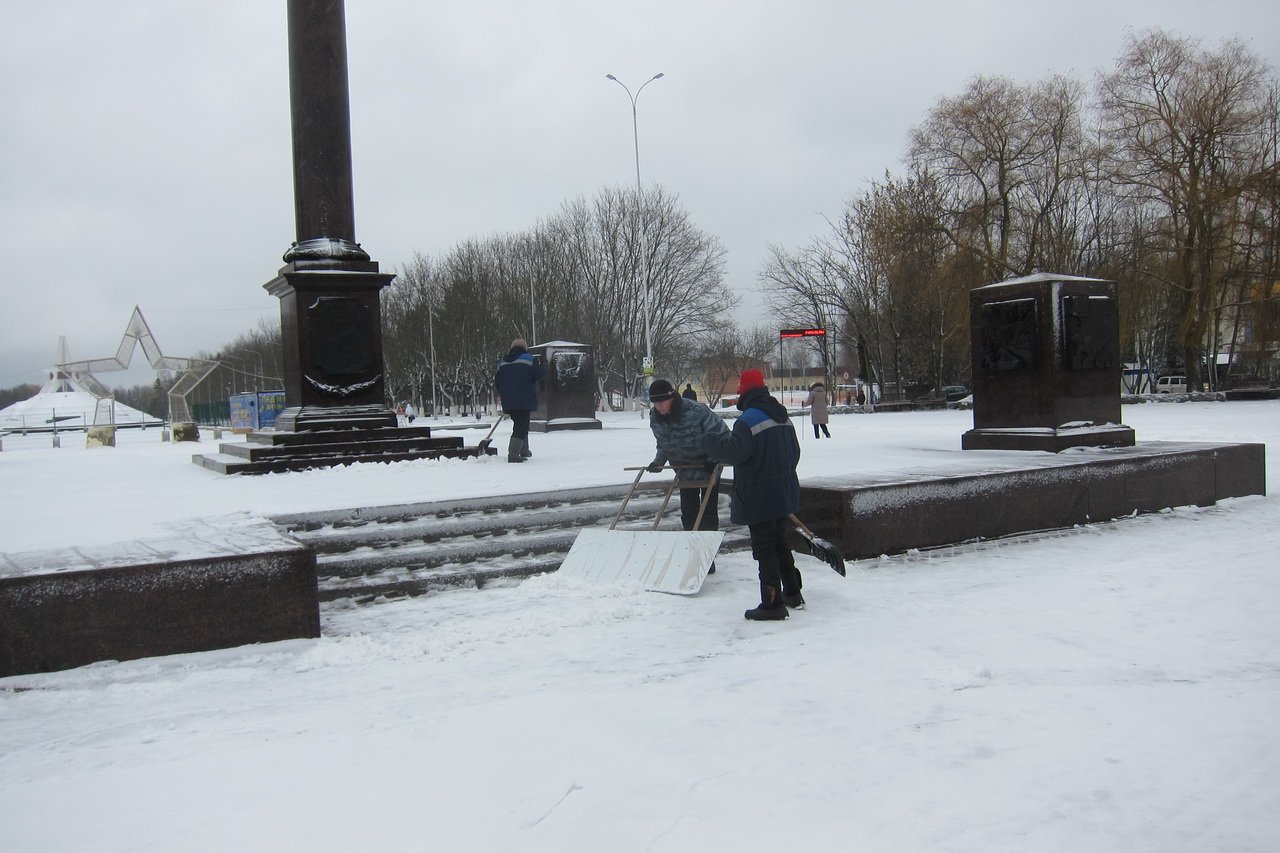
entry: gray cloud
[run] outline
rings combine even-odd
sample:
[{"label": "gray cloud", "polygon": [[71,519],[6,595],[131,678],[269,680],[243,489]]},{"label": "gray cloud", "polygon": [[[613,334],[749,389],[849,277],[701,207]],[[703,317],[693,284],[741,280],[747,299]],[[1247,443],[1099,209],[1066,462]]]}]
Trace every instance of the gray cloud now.
[{"label": "gray cloud", "polygon": [[[667,76],[646,89],[639,102],[641,177],[677,193],[697,224],[726,244],[731,282],[747,299],[743,319],[760,306],[754,280],[768,246],[807,244],[850,195],[899,164],[908,132],[940,96],[957,93],[971,76],[1003,74],[1024,82],[1061,72],[1087,81],[1113,63],[1127,29],[1157,26],[1211,43],[1236,35],[1277,66],[1280,14],[1270,2],[1155,2],[1090,2],[1042,7],[1008,0],[969,3],[749,2],[662,0],[625,6],[587,2],[353,0],[347,3],[357,239],[389,271],[415,253],[441,254],[461,240],[529,228],[569,199],[635,183],[630,104],[606,72],[635,87],[659,70]],[[39,379],[65,333],[75,359],[113,354],[134,305],[139,305],[166,352],[183,356],[217,348],[279,310],[260,286],[273,276],[293,235],[284,3],[253,0],[8,1],[0,9],[0,72],[7,113],[0,144],[0,288],[0,387]]]}]

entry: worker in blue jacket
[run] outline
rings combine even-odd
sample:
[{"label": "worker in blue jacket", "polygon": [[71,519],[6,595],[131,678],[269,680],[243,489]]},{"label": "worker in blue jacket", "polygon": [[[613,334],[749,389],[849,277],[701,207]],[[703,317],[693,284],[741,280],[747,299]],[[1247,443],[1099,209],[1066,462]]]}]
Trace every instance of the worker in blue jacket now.
[{"label": "worker in blue jacket", "polygon": [[537,383],[545,377],[545,368],[528,350],[528,345],[524,339],[517,338],[512,342],[510,350],[501,360],[495,374],[494,381],[503,411],[512,419],[513,431],[508,445],[507,462],[512,463],[522,463],[532,456],[528,442],[530,414],[537,409]]},{"label": "worker in blue jacket", "polygon": [[762,372],[752,369],[741,373],[737,406],[742,413],[729,433],[706,435],[703,440],[707,455],[715,461],[734,466],[731,521],[749,526],[753,556],[758,564],[761,604],[745,613],[748,620],[780,620],[788,618],[788,608],[803,609],[802,580],[787,540],[789,517],[799,509],[799,486],[796,470],[800,456],[800,446],[784,406],[769,393]]}]

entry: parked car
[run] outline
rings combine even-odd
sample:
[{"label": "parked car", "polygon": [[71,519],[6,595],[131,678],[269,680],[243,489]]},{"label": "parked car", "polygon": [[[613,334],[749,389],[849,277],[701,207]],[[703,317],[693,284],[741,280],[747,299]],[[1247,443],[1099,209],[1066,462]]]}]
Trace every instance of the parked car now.
[{"label": "parked car", "polygon": [[956,402],[969,396],[970,392],[967,387],[960,385],[949,385],[943,387],[943,395],[946,402]]},{"label": "parked car", "polygon": [[1156,393],[1161,394],[1177,394],[1186,393],[1188,389],[1186,376],[1178,375],[1161,376],[1156,383]]}]

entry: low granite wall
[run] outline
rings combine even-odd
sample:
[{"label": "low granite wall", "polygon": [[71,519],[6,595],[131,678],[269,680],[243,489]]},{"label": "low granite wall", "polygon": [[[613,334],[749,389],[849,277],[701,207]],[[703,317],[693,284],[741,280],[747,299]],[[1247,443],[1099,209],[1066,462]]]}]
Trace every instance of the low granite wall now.
[{"label": "low granite wall", "polygon": [[213,521],[191,521],[177,537],[82,548],[0,555],[0,676],[65,669],[103,660],[123,660],[320,635],[320,625],[314,552],[265,521],[241,515]]},{"label": "low granite wall", "polygon": [[1160,442],[1137,447],[1081,450],[1061,454],[1006,452],[1019,458],[1002,466],[990,455],[975,456],[974,463],[934,472],[919,471],[873,478],[822,478],[801,483],[801,517],[814,532],[838,546],[846,558],[855,559],[1101,521],[1178,506],[1209,506],[1224,498],[1266,494],[1264,444],[1203,445]]}]

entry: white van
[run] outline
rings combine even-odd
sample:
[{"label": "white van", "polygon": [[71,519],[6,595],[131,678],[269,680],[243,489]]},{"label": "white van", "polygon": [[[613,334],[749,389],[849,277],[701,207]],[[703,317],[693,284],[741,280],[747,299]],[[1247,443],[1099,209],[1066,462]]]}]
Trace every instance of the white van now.
[{"label": "white van", "polygon": [[1161,394],[1179,394],[1188,392],[1186,376],[1174,375],[1160,377],[1156,383],[1156,393]]}]

